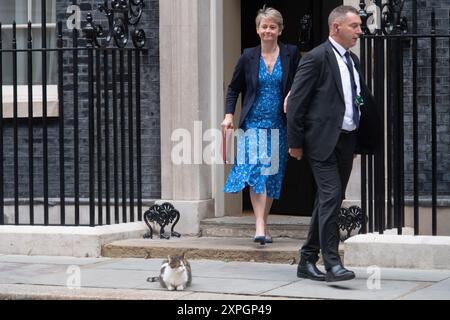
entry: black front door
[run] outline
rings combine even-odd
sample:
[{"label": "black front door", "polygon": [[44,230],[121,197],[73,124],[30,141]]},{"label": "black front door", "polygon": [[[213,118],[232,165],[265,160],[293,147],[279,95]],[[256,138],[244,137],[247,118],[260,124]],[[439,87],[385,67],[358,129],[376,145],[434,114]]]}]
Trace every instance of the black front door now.
[{"label": "black front door", "polygon": [[[280,11],[283,16],[284,22],[284,30],[280,38],[281,42],[298,45],[302,52],[308,51],[322,42],[327,38],[328,34],[327,18],[332,9],[337,6],[342,4],[342,0],[299,0],[295,1],[289,0],[241,0],[242,49],[255,46],[260,43],[259,37],[256,33],[255,17],[257,13],[264,5],[272,7]],[[306,159],[299,161],[290,158],[287,165],[280,199],[274,201],[271,212],[275,214],[285,214],[301,216],[311,216],[315,195],[315,185],[311,170]],[[308,41],[300,43],[301,30],[302,26],[301,22],[306,16],[310,16],[311,26]],[[248,187],[243,192],[243,210],[251,210],[251,206]],[[305,39],[304,34],[302,34],[302,39]]]}]

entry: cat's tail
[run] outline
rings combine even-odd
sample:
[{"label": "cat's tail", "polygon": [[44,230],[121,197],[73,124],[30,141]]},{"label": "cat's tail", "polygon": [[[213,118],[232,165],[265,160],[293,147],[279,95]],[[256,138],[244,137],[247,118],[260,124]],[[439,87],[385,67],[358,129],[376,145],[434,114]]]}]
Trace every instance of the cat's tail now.
[{"label": "cat's tail", "polygon": [[148,277],[147,280],[147,282],[155,282],[159,281],[159,277]]}]

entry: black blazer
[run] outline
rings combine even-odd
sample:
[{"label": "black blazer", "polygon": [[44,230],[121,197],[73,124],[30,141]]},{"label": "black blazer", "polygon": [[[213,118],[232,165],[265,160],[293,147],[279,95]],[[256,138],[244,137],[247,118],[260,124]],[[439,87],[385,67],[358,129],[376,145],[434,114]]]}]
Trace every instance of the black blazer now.
[{"label": "black blazer", "polygon": [[[260,44],[259,46],[245,49],[238,62],[235,68],[232,79],[229,85],[226,100],[226,113],[234,114],[237,100],[240,93],[243,92],[243,101],[241,114],[239,124],[240,128],[254,102],[257,90],[261,50]],[[283,88],[283,99],[287,94],[291,87],[297,66],[300,59],[300,54],[297,46],[279,43],[281,64],[282,68]]]},{"label": "black blazer", "polygon": [[[325,161],[332,153],[339,139],[345,110],[345,104],[339,67],[331,44],[328,40],[304,55],[300,63],[291,89],[291,93],[288,99],[287,110],[288,144],[290,148],[304,148],[305,153],[314,160]],[[357,152],[372,152],[376,146],[378,141],[380,124],[374,100],[360,73],[361,85],[361,94],[364,100],[364,104],[361,108],[360,126],[358,130],[358,137]],[[359,60],[356,55],[352,53],[352,57],[358,72],[360,72]]]}]

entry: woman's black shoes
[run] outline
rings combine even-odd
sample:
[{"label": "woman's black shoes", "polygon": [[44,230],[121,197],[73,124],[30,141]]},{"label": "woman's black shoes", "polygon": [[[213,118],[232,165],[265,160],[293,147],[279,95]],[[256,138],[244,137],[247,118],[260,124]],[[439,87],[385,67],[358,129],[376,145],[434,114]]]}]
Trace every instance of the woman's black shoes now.
[{"label": "woman's black shoes", "polygon": [[262,236],[255,236],[254,238],[254,242],[258,242],[262,245],[265,245],[266,241],[266,237],[264,235]]}]

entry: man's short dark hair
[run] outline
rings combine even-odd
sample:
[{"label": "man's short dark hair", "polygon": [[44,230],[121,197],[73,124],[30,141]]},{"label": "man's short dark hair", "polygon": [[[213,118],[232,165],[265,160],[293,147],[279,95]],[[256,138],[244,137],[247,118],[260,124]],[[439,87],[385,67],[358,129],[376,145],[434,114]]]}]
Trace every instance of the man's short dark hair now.
[{"label": "man's short dark hair", "polygon": [[343,5],[335,8],[330,14],[328,18],[328,24],[331,29],[331,27],[333,22],[344,19],[346,17],[347,13],[353,13],[357,15],[359,15],[359,11],[355,8],[353,6]]}]

